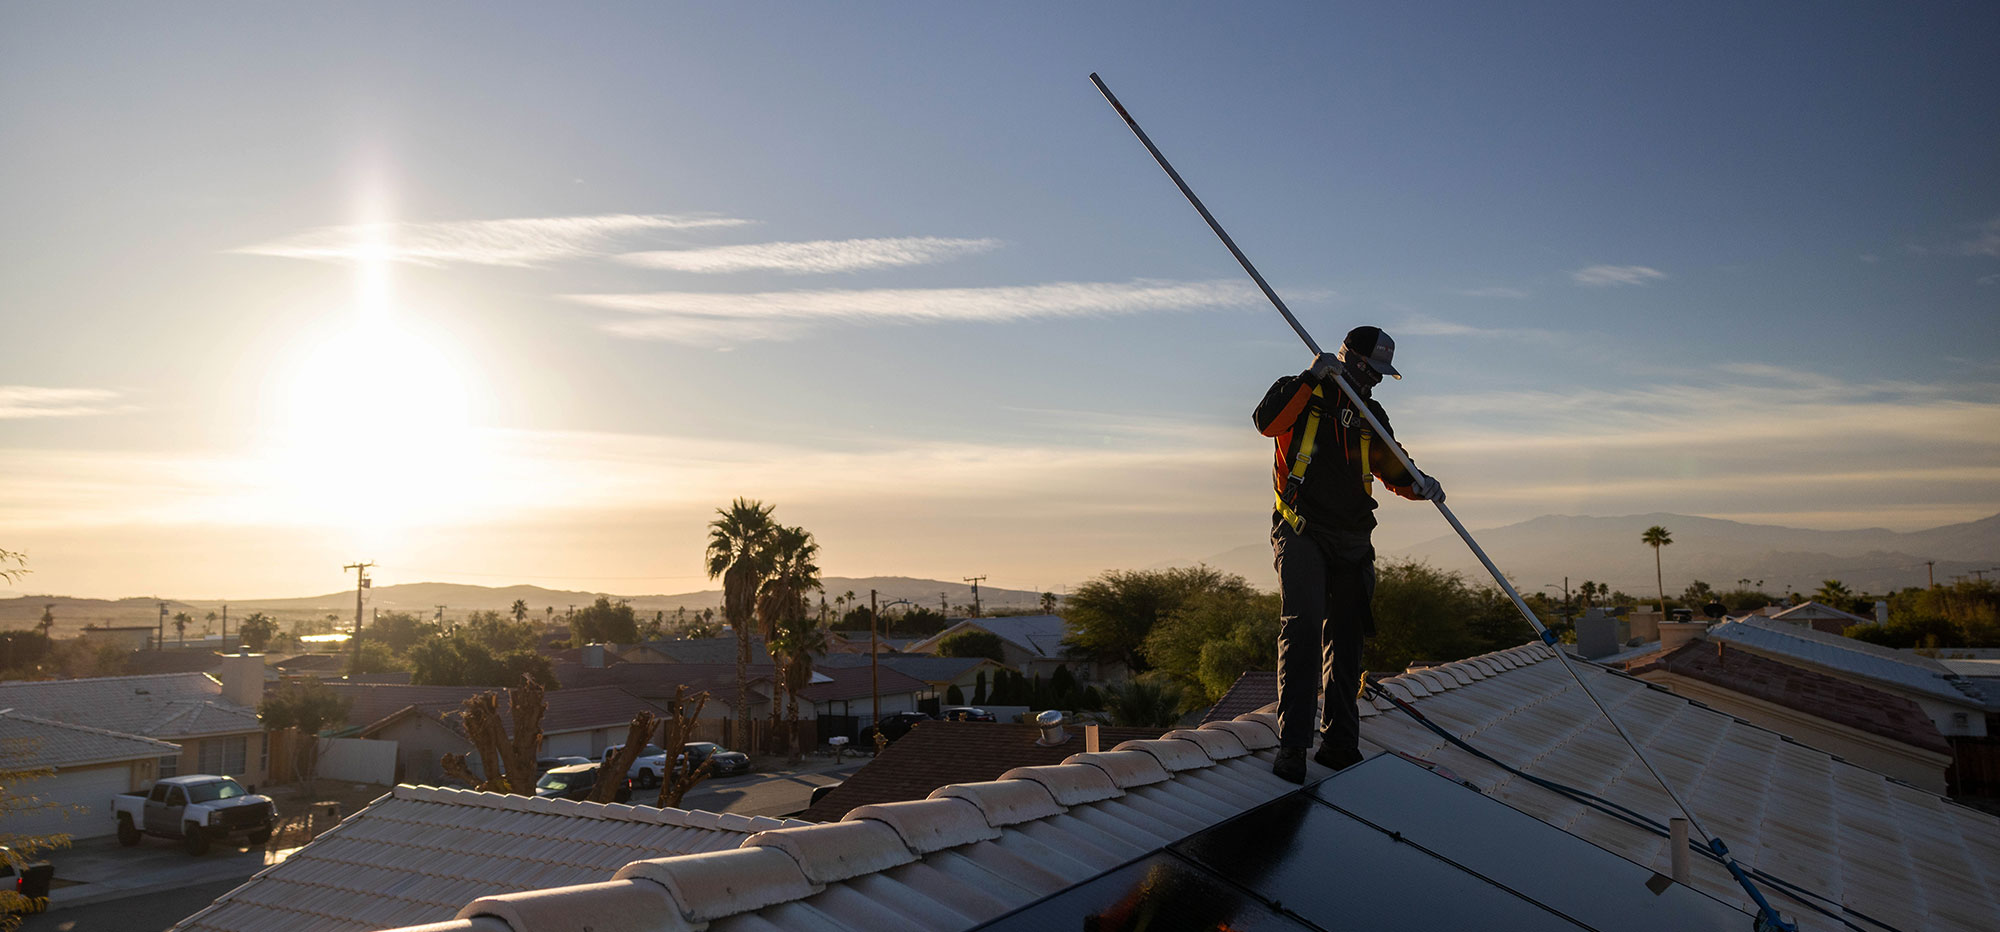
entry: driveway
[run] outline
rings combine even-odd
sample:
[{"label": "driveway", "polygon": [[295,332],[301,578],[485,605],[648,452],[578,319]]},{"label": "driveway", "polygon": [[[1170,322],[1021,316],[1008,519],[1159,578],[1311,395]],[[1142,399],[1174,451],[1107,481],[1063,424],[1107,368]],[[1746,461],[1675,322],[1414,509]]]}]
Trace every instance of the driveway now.
[{"label": "driveway", "polygon": [[227,881],[240,881],[285,858],[298,848],[226,847],[218,844],[200,858],[188,855],[177,841],[146,837],[137,847],[125,848],[112,836],[79,841],[69,848],[44,854],[55,866],[56,887],[50,891],[50,914],[87,904]]}]

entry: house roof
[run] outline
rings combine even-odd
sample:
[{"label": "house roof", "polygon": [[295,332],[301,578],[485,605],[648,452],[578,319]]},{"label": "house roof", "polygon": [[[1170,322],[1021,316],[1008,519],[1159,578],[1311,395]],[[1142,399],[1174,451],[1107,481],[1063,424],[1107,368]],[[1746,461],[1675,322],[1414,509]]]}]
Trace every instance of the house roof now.
[{"label": "house roof", "polygon": [[39,717],[161,739],[171,739],[263,731],[255,711],[222,699],[220,682],[204,673],[167,674],[0,683],[0,708],[30,709]]},{"label": "house roof", "polygon": [[[1115,870],[1145,870],[1165,845],[1186,861],[1190,836],[1267,804],[1296,807],[1305,792],[1386,834],[1406,824],[1414,834],[1328,871],[1325,858],[1354,849],[1283,834],[1300,819],[1279,819],[1235,848],[1250,866],[1290,857],[1290,866],[1241,883],[1287,882],[1286,889],[1255,891],[1267,900],[1323,900],[1330,883],[1364,896],[1392,898],[1400,917],[1457,907],[1438,885],[1375,862],[1421,854],[1560,880],[1535,896],[1629,895],[1641,874],[1671,870],[1667,838],[1459,749],[1386,701],[1359,702],[1365,751],[1389,749],[1468,782],[1486,796],[1621,860],[1592,860],[1586,870],[1549,871],[1531,851],[1509,845],[1519,834],[1434,819],[1423,801],[1379,804],[1392,779],[1344,804],[1328,800],[1326,788],[1384,769],[1373,760],[1302,792],[1269,774],[1276,716],[1260,711],[1099,753],[1071,755],[1063,765],[1015,769],[996,781],[943,787],[926,800],[862,807],[835,823],[772,830],[748,838],[740,849],[633,862],[611,882],[489,897],[460,909],[461,920],[429,930],[532,929],[649,915],[652,928],[745,932],[780,929],[971,928]],[[1763,893],[1807,932],[1844,928],[1842,922],[1804,906],[1865,914],[1894,929],[1985,930],[2000,906],[2000,820],[1855,766],[1616,671],[1577,663],[1578,672],[1639,738],[1709,828],[1722,834],[1742,863],[1793,885],[1762,884]],[[1517,770],[1568,784],[1664,823],[1671,805],[1547,648],[1539,643],[1387,679],[1383,685],[1442,729]],[[1696,856],[1686,891],[1671,885],[1660,898],[1625,896],[1627,911],[1698,894],[1745,913],[1755,908],[1723,867]],[[1586,928],[1685,928],[1679,916],[1620,914]],[[1139,900],[1088,907],[1109,919],[1168,895],[1135,885]],[[1574,907],[1536,899],[1561,917]],[[1080,916],[1046,924],[1075,928]],[[1220,883],[1194,889],[1229,894]],[[1330,774],[1309,763],[1314,780]]]},{"label": "house roof", "polygon": [[734,848],[754,832],[803,823],[685,810],[558,800],[404,785],[379,799],[174,927],[175,932],[236,932],[268,929],[289,932],[351,932],[447,920],[471,898],[540,888],[605,881],[629,861]]},{"label": "house roof", "polygon": [[1787,620],[1796,622],[1817,619],[1836,619],[1847,620],[1857,624],[1865,624],[1874,623],[1875,618],[1858,615],[1811,599],[1796,605],[1769,613],[1767,617],[1779,620]]},{"label": "house roof", "polygon": [[[1036,744],[1041,728],[1030,724],[923,721],[817,802],[799,814],[799,818],[816,822],[832,822],[859,806],[926,798],[935,790],[951,784],[990,781],[1015,768],[1058,764],[1084,747],[1082,726],[1067,726],[1072,739],[1054,747]],[[1101,727],[1100,746],[1111,747],[1123,741],[1158,738],[1165,728]]]},{"label": "house roof", "polygon": [[976,628],[985,630],[1040,658],[1060,658],[1066,655],[1062,642],[1068,633],[1067,623],[1058,615],[1029,615],[1022,616],[984,617],[960,620],[937,634],[910,645],[907,650],[920,653],[932,650],[946,637],[959,631]]},{"label": "house roof", "polygon": [[[656,651],[681,663],[734,664],[737,658],[738,640],[732,636],[692,639],[666,639],[643,642],[639,645]],[[751,634],[750,655],[753,664],[759,661],[769,664],[769,655],[763,637]]]},{"label": "house roof", "polygon": [[[371,731],[411,707],[444,722],[458,731],[463,700],[485,692],[499,692],[503,727],[511,727],[506,691],[487,687],[455,687],[341,683],[328,685],[339,695],[351,699],[347,723]],[[592,730],[626,724],[641,710],[663,715],[665,710],[616,686],[550,690],[543,693],[546,706],[541,729],[545,735]]]},{"label": "house roof", "polygon": [[1816,667],[1838,674],[1844,673],[1936,699],[1983,708],[1991,701],[1978,687],[1935,660],[1838,635],[1819,632],[1801,624],[1751,616],[1710,626],[1706,638]]},{"label": "house roof", "polygon": [[[710,693],[710,703],[732,703],[736,693],[736,670],[735,664],[654,663],[629,662],[610,667],[594,668],[568,664],[556,664],[553,671],[566,690],[598,686],[617,686],[642,697],[657,699],[670,697],[678,685],[687,685],[692,692],[704,690]],[[748,668],[751,701],[761,701],[769,696],[764,686],[771,679],[772,669],[768,663],[761,666],[753,664]]]},{"label": "house roof", "polygon": [[1890,693],[1742,650],[1728,651],[1724,643],[1712,644],[1697,640],[1665,653],[1657,653],[1626,664],[1627,671],[1637,676],[1654,670],[1684,676],[1903,743],[1944,754],[1951,753],[1950,745],[1918,704],[1900,694]]},{"label": "house roof", "polygon": [[[799,697],[811,702],[849,701],[872,697],[877,687],[868,666],[848,667],[823,667],[815,665],[815,681],[799,690]],[[884,695],[908,694],[930,689],[930,685],[926,682],[901,673],[892,668],[883,668],[873,672],[879,679],[879,690]],[[826,681],[818,681],[818,677],[825,677]]]},{"label": "house roof", "polygon": [[180,752],[178,745],[146,737],[38,717],[11,708],[0,710],[0,757],[5,757],[6,769],[42,768],[71,768],[106,763],[136,760],[150,760]]},{"label": "house roof", "polygon": [[1218,702],[1205,713],[1202,724],[1214,721],[1228,721],[1246,713],[1255,711],[1276,702],[1278,697],[1277,676],[1276,671],[1245,671]]},{"label": "house roof", "polygon": [[223,665],[222,656],[212,651],[198,650],[173,650],[161,651],[147,650],[131,652],[125,660],[124,669],[128,675],[152,675],[176,673],[219,673]]},{"label": "house roof", "polygon": [[284,673],[299,674],[314,672],[337,672],[345,667],[349,658],[347,654],[312,653],[295,655],[270,665]]},{"label": "house roof", "polygon": [[[893,670],[935,686],[955,680],[983,664],[1003,670],[1005,668],[985,657],[946,657],[918,654],[880,654],[875,656],[881,668]],[[816,660],[814,666],[823,672],[836,668],[853,668],[866,669],[870,666],[871,654],[829,654]]]}]

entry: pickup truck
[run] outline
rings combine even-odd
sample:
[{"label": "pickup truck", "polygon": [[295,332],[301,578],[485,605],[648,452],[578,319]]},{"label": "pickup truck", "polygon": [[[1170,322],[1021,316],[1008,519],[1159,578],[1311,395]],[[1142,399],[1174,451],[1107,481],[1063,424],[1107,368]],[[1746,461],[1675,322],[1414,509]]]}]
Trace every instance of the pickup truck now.
[{"label": "pickup truck", "polygon": [[[668,770],[667,752],[657,745],[649,744],[644,747],[628,769],[627,776],[634,786],[643,789],[657,786]],[[625,745],[619,744],[607,747],[601,756],[600,761],[610,761]]]},{"label": "pickup truck", "polygon": [[121,794],[113,798],[119,842],[126,847],[137,845],[144,835],[180,839],[191,856],[204,854],[213,840],[245,839],[251,844],[263,844],[270,839],[277,816],[275,803],[267,797],[249,793],[232,777],[212,775],[187,775],[158,780],[149,790]]}]

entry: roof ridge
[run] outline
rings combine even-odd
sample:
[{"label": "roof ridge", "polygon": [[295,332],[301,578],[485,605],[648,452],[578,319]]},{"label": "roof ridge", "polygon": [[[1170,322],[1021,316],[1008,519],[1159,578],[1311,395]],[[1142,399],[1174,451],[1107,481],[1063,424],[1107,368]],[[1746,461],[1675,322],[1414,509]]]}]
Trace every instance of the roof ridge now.
[{"label": "roof ridge", "polygon": [[174,750],[180,750],[181,746],[151,737],[92,726],[41,717],[11,709],[0,709],[0,717],[9,717],[27,721],[42,725],[73,730],[96,735],[143,742]]},{"label": "roof ridge", "polygon": [[[814,896],[832,883],[893,868],[944,849],[991,840],[1006,827],[1036,822],[1080,806],[1126,796],[1127,790],[1175,779],[1180,771],[1194,771],[1277,744],[1277,734],[1262,713],[1248,713],[1228,722],[1213,722],[1188,730],[1205,734],[1201,740],[1172,732],[1156,740],[1126,742],[1114,750],[1073,754],[1058,765],[1018,768],[993,781],[942,786],[925,798],[859,807],[837,823],[789,823],[750,835],[737,848],[629,862],[616,876],[619,881],[645,881],[677,909],[681,920],[694,924]],[[458,919],[514,915],[541,897],[566,901],[571,909],[589,909],[585,884],[480,898],[460,909]],[[835,839],[866,838],[865,851],[845,852]],[[727,885],[714,882],[719,871],[731,877]]]},{"label": "roof ridge", "polygon": [[781,820],[699,810],[525,796],[497,792],[405,783],[396,785],[386,797],[408,801],[473,806],[489,809],[530,812],[550,815],[652,824],[747,834],[773,828],[759,821],[781,826],[814,824],[795,820]]}]

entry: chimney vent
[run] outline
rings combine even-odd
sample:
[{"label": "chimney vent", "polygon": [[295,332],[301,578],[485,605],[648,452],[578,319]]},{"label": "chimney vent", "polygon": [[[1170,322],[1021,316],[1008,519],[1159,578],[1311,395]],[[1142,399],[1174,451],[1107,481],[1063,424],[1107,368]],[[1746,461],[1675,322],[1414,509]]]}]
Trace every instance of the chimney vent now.
[{"label": "chimney vent", "polygon": [[1689,642],[1705,637],[1708,626],[1707,622],[1690,621],[1686,622],[1667,622],[1660,625],[1660,646],[1663,651],[1671,651]]},{"label": "chimney vent", "polygon": [[584,646],[581,650],[583,667],[597,669],[605,667],[605,644],[595,643]]},{"label": "chimney vent", "polygon": [[1048,710],[1036,715],[1036,723],[1041,730],[1041,734],[1036,743],[1041,746],[1051,747],[1062,744],[1071,737],[1063,726],[1063,714],[1057,710]]},{"label": "chimney vent", "polygon": [[1874,604],[1874,616],[1877,625],[1886,626],[1889,622],[1889,606],[1887,602],[1883,600],[1877,600]]},{"label": "chimney vent", "polygon": [[248,708],[256,708],[262,700],[265,683],[264,655],[248,653],[224,655],[221,676],[223,697],[229,701]]}]

